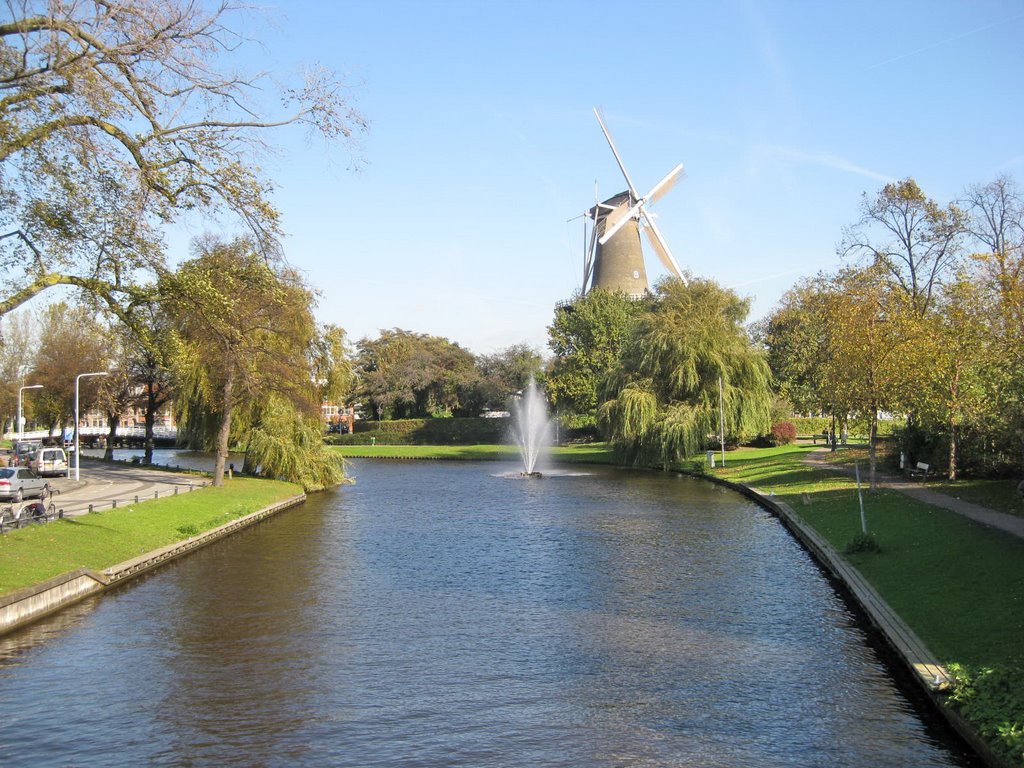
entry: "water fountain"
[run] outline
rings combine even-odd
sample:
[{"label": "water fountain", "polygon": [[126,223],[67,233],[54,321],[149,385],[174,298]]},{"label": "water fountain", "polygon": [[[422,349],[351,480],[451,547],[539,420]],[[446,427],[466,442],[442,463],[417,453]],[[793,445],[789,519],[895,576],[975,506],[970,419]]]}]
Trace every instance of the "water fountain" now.
[{"label": "water fountain", "polygon": [[513,405],[513,416],[512,429],[514,438],[518,446],[523,464],[522,477],[540,477],[541,473],[536,469],[538,460],[544,451],[551,443],[551,423],[549,418],[545,399],[535,381],[531,378],[522,398]]}]

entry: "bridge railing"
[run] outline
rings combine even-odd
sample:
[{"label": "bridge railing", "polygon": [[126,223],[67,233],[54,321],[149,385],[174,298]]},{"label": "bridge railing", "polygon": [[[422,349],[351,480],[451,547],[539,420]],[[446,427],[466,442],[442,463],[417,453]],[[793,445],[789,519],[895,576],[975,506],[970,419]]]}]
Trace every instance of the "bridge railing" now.
[{"label": "bridge railing", "polygon": [[[117,429],[116,434],[118,438],[145,438],[145,428],[138,426],[122,426]],[[61,438],[61,433],[53,434],[48,430],[30,430],[23,433],[24,440],[57,440]],[[109,427],[100,427],[82,426],[79,431],[79,437],[106,437],[109,433]],[[153,428],[153,436],[158,439],[175,439],[177,434],[176,427],[162,427]],[[3,435],[4,439],[18,439],[18,432],[8,432]],[[70,436],[74,433],[69,429],[66,434]]]}]

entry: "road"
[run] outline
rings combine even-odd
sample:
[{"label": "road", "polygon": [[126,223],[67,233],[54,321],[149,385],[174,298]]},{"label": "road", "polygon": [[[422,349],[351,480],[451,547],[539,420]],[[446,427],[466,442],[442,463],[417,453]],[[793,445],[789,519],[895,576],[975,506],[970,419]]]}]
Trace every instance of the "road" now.
[{"label": "road", "polygon": [[130,464],[118,463],[108,463],[83,459],[80,468],[80,479],[76,481],[62,477],[47,480],[55,492],[50,500],[58,510],[63,509],[65,515],[78,515],[88,513],[90,503],[97,509],[110,508],[115,500],[118,506],[134,502],[137,496],[139,501],[161,497],[189,491],[192,487],[200,487],[211,482],[207,476],[151,469]]}]

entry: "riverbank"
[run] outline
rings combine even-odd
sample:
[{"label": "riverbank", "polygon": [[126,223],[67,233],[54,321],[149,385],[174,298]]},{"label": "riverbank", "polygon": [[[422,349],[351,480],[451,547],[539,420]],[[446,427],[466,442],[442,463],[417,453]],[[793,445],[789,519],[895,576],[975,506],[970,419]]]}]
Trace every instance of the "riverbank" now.
[{"label": "riverbank", "polygon": [[[514,445],[444,445],[438,446],[410,445],[398,446],[378,445],[374,446],[329,446],[330,450],[346,458],[375,458],[405,460],[458,460],[481,461],[519,461],[519,451]],[[555,461],[613,464],[614,460],[611,449],[604,443],[587,443],[552,447],[550,456]]]},{"label": "riverbank", "polygon": [[62,574],[84,568],[100,572],[117,564],[192,537],[302,493],[301,487],[286,483],[259,479],[236,477],[221,487],[209,487],[187,494],[151,500],[8,532],[0,537],[0,595],[39,584]]},{"label": "riverbank", "polygon": [[755,488],[789,506],[801,520],[843,556],[925,644],[954,680],[945,702],[979,734],[995,755],[1007,765],[1024,766],[1024,540],[980,524],[946,509],[915,500],[892,489],[863,494],[867,527],[881,551],[846,552],[862,530],[856,479],[804,462],[810,448],[792,446],[778,449],[738,451],[727,454],[727,464],[708,471],[715,477]]}]

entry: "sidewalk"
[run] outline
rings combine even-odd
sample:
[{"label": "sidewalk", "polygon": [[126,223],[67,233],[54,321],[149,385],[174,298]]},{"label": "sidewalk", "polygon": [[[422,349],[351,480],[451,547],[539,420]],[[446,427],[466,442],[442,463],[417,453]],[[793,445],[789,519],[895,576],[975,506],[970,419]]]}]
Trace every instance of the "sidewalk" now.
[{"label": "sidewalk", "polygon": [[[876,471],[876,481],[879,486],[893,490],[925,503],[948,510],[980,523],[1024,539],[1024,518],[990,509],[980,505],[958,499],[931,489],[922,483],[883,473]],[[803,462],[818,468],[851,476],[855,474],[853,469],[828,463],[820,458],[830,452],[827,447],[822,447],[805,455]]]}]

